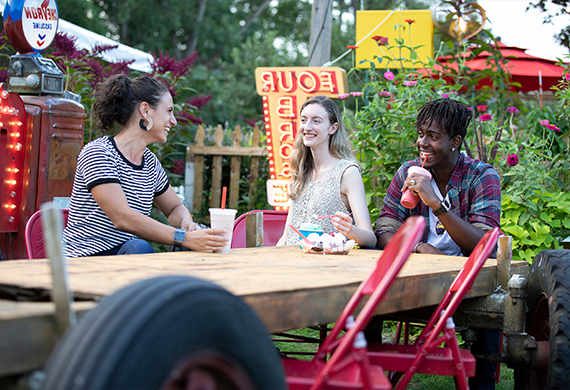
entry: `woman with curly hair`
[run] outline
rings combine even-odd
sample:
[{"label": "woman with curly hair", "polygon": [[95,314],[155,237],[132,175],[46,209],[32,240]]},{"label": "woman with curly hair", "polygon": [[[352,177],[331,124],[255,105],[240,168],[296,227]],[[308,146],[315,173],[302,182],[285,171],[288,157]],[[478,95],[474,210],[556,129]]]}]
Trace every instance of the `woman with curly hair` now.
[{"label": "woman with curly hair", "polygon": [[[175,245],[197,250],[220,250],[227,240],[222,236],[226,231],[219,229],[201,229],[194,223],[190,214],[170,185],[166,174],[158,159],[146,146],[156,142],[166,142],[169,130],[177,124],[174,114],[173,100],[166,86],[151,77],[140,77],[131,81],[126,75],[115,75],[106,80],[97,91],[93,114],[99,119],[101,129],[109,134],[118,125],[118,135],[101,137],[87,144],[79,155],[71,198],[68,223],[63,234],[66,257],[144,253],[155,252],[147,241]],[[153,203],[168,218],[171,227],[149,217]]]}]

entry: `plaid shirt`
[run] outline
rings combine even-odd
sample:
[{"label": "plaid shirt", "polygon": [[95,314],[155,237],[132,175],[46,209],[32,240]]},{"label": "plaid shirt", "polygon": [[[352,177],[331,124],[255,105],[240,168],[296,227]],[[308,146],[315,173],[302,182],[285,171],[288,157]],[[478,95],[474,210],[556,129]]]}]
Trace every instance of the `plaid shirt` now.
[{"label": "plaid shirt", "polygon": [[[500,226],[501,200],[500,179],[498,174],[491,165],[460,154],[456,167],[446,187],[451,207],[450,212],[454,213],[475,226],[485,230]],[[424,216],[428,225],[422,241],[427,242],[429,227],[429,208],[420,200],[415,208],[410,210],[400,204],[400,199],[402,195],[401,189],[407,176],[409,166],[420,166],[420,158],[412,161],[405,162],[397,171],[388,189],[380,216],[375,225],[375,233],[377,237],[381,234],[387,232],[395,232],[403,223],[405,219],[411,216],[420,215]]]}]

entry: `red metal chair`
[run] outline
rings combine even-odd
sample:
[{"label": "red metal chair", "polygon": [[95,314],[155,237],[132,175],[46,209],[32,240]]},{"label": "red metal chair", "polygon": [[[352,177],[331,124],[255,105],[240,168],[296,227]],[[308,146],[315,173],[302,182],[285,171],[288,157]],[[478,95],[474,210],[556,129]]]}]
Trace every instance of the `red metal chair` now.
[{"label": "red metal chair", "polygon": [[258,210],[245,213],[238,217],[234,223],[231,248],[246,248],[246,215],[251,213],[262,212],[263,214],[263,234],[264,246],[275,246],[283,234],[286,222],[288,211],[268,210]]},{"label": "red metal chair", "polygon": [[[303,361],[287,358],[283,360],[287,380],[290,390],[305,389],[345,389],[349,388],[370,389],[392,389],[392,385],[386,377],[382,367],[369,364],[366,342],[362,332],[372,317],[373,312],[393,282],[409,256],[413,251],[415,245],[422,237],[425,227],[425,221],[423,217],[413,217],[408,219],[393,237],[376,264],[374,269],[360,285],[343,311],[312,361]],[[343,335],[339,337],[341,331],[365,295],[370,297],[360,312],[352,327]],[[331,354],[330,359],[326,362],[327,354]]]},{"label": "red metal chair", "polygon": [[[500,233],[499,229],[495,228],[484,235],[455,279],[431,317],[424,329],[413,345],[376,344],[372,342],[368,347],[370,364],[382,366],[385,370],[405,373],[397,384],[396,389],[404,389],[415,373],[454,376],[457,389],[468,389],[467,377],[475,376],[475,358],[467,349],[459,349],[455,327],[452,317],[466,294],[471,291],[472,286],[481,268],[493,251]],[[446,347],[440,347],[444,342]]]},{"label": "red metal chair", "polygon": [[[26,251],[29,259],[39,259],[47,257],[47,250],[45,245],[45,241],[43,233],[42,218],[41,219],[42,210],[38,210],[31,216],[26,225],[25,234]],[[63,228],[67,225],[69,209],[61,209],[63,220]]]}]

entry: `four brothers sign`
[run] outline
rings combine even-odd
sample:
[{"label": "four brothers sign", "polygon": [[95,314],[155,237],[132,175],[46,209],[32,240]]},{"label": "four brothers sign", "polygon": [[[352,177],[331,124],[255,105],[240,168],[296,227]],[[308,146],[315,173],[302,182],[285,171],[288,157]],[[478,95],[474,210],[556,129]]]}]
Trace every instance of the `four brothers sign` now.
[{"label": "four brothers sign", "polygon": [[346,73],[343,69],[336,67],[297,67],[277,68],[266,67],[255,69],[257,93],[263,97],[263,110],[269,160],[270,178],[267,183],[268,202],[278,210],[288,208],[289,200],[287,196],[288,188],[288,182],[291,176],[290,168],[290,159],[298,129],[299,117],[299,109],[306,100],[312,96],[323,95],[333,98],[348,92],[348,86]]}]

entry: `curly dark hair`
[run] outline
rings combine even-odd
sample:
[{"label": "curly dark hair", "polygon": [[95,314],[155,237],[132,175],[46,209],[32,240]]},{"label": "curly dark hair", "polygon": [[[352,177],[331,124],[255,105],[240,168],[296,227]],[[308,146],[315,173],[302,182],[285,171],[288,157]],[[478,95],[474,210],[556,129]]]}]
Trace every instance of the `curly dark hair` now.
[{"label": "curly dark hair", "polygon": [[473,115],[468,106],[461,102],[447,98],[443,98],[431,101],[422,106],[418,112],[415,126],[418,131],[422,130],[425,126],[429,127],[433,121],[437,123],[442,131],[446,133],[452,138],[458,135],[464,140],[467,129],[472,119]]},{"label": "curly dark hair", "polygon": [[140,103],[147,102],[152,108],[156,108],[163,94],[169,92],[168,88],[158,80],[147,76],[143,76],[132,80],[125,75],[121,74],[117,74],[110,77],[102,83],[95,93],[95,103],[93,107],[93,114],[99,119],[101,131],[108,133],[114,130],[115,123],[121,126],[125,125],[133,115]]}]

